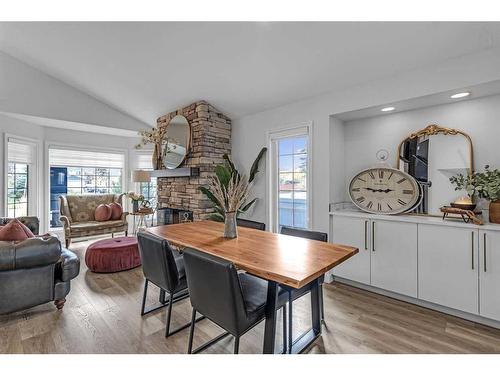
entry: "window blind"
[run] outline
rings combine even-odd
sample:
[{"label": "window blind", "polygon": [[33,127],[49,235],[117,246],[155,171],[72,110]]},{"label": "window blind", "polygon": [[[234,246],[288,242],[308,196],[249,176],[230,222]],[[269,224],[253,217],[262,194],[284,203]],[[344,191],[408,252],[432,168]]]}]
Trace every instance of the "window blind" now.
[{"label": "window blind", "polygon": [[137,169],[142,170],[151,170],[153,169],[152,158],[152,152],[150,153],[138,153],[136,154],[137,158]]},{"label": "window blind", "polygon": [[49,148],[49,166],[88,167],[119,168],[124,169],[125,155],[122,153],[111,153],[91,151],[59,148]]},{"label": "window blind", "polygon": [[30,164],[34,162],[36,157],[36,146],[32,144],[22,142],[13,138],[8,138],[8,161],[10,162]]}]

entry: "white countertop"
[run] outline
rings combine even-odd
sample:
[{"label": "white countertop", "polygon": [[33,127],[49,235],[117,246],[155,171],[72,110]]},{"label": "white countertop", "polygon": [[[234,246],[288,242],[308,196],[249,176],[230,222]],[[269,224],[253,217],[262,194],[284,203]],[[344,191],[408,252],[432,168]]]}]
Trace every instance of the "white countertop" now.
[{"label": "white countertop", "polygon": [[330,216],[337,216],[352,217],[368,219],[391,221],[407,222],[412,223],[441,225],[474,229],[489,230],[493,230],[500,231],[500,224],[485,223],[484,225],[478,225],[463,222],[462,219],[454,218],[443,220],[442,217],[422,215],[410,214],[389,215],[373,214],[368,213],[355,209],[348,208],[331,211]]}]

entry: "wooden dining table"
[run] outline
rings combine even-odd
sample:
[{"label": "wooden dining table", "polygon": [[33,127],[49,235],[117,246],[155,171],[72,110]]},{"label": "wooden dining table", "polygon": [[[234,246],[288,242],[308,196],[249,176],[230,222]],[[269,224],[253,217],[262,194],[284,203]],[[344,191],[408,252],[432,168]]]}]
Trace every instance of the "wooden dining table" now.
[{"label": "wooden dining table", "polygon": [[320,300],[319,277],[357,253],[359,249],[349,246],[330,243],[279,234],[242,227],[238,227],[238,238],[228,239],[223,237],[224,227],[222,223],[211,221],[192,222],[147,228],[146,231],[165,239],[170,243],[181,248],[189,247],[224,259],[233,263],[240,269],[268,281],[266,312],[263,353],[274,353],[277,315],[276,309],[278,297],[278,288],[280,284],[299,289],[307,284],[311,284],[311,306],[312,328],[294,342],[292,353],[301,353],[317,338],[321,335]]}]

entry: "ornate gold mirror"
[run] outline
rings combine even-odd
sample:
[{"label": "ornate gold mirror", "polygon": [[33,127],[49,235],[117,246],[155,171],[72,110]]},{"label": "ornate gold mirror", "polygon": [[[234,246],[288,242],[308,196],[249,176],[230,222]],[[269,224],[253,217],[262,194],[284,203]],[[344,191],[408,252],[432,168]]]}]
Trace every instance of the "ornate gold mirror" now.
[{"label": "ornate gold mirror", "polygon": [[191,137],[191,130],[189,122],[183,115],[175,115],[169,122],[166,128],[166,133],[163,142],[162,158],[164,166],[168,169],[174,169],[180,166],[189,152]]},{"label": "ornate gold mirror", "polygon": [[470,136],[464,132],[456,129],[446,128],[433,124],[411,134],[401,141],[398,147],[396,165],[400,169],[414,177],[421,187],[423,196],[421,204],[416,208],[415,213],[435,215],[440,215],[440,207],[447,205],[456,200],[458,194],[448,179],[457,174],[468,174],[474,172],[473,148]]}]

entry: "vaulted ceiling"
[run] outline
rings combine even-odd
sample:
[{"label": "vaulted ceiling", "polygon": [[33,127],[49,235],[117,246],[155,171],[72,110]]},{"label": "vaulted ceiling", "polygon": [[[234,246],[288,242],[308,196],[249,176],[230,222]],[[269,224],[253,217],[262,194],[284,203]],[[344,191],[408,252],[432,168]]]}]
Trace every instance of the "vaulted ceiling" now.
[{"label": "vaulted ceiling", "polygon": [[148,124],[153,124],[158,116],[199,99],[207,100],[229,115],[235,118],[331,91],[354,86],[415,69],[432,65],[448,59],[496,47],[500,44],[500,23],[297,23],[274,22],[248,23],[195,23],[185,22],[143,23],[139,22],[119,23],[101,23],[0,23],[0,49],[7,53],[127,114]]}]

